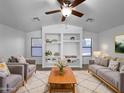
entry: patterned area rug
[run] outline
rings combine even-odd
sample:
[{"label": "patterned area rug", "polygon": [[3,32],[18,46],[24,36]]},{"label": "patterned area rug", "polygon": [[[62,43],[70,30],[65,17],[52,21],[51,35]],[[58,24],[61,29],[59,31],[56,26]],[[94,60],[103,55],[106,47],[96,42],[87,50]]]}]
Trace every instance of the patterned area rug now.
[{"label": "patterned area rug", "polygon": [[[90,74],[86,71],[74,71],[75,76],[78,84],[76,86],[76,93],[115,93],[107,87],[107,86],[102,83],[97,79]],[[48,92],[48,88],[47,84],[48,78],[50,71],[37,71],[37,72],[33,74],[33,76],[29,79],[25,85],[26,86],[21,87],[17,92],[18,93],[50,93]],[[66,92],[61,92],[64,93]]]}]

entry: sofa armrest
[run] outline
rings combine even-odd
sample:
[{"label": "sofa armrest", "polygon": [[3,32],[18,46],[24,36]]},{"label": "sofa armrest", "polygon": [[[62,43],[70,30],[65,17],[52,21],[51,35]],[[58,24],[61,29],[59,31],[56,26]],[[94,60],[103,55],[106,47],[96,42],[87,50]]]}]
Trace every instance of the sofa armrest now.
[{"label": "sofa armrest", "polygon": [[4,73],[1,73],[0,71],[0,78],[6,78],[8,76]]},{"label": "sofa armrest", "polygon": [[24,70],[25,72],[28,68],[28,65],[30,64],[26,63],[9,63],[8,61],[7,65],[12,65],[21,66],[19,65],[24,66]]},{"label": "sofa armrest", "polygon": [[18,74],[22,76],[24,81],[24,66],[22,65],[7,65],[9,69],[10,73],[14,74]]},{"label": "sofa armrest", "polygon": [[95,60],[89,60],[89,65],[94,64],[95,64]]},{"label": "sofa armrest", "polygon": [[0,93],[1,93],[5,90],[2,88],[6,88],[4,86],[5,79],[4,78],[0,76]]},{"label": "sofa armrest", "polygon": [[120,93],[124,93],[124,73],[120,73]]},{"label": "sofa armrest", "polygon": [[6,76],[5,78],[1,77],[0,78],[0,93],[9,93],[7,92],[8,88],[6,82],[5,84],[6,80]]},{"label": "sofa armrest", "polygon": [[27,75],[28,69],[28,65],[30,64],[27,63],[7,63],[7,65],[15,65],[20,66],[18,65],[24,66],[24,73],[26,77]]},{"label": "sofa armrest", "polygon": [[11,62],[13,63],[8,62],[7,65],[28,65],[28,63],[23,63]]},{"label": "sofa armrest", "polygon": [[33,59],[26,59],[26,62],[30,64],[36,64],[36,61]]}]

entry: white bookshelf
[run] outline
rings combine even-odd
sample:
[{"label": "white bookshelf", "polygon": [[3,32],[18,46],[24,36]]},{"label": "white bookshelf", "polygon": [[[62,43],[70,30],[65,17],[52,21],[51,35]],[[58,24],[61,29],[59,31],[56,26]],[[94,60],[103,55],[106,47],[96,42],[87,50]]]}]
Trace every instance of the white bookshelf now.
[{"label": "white bookshelf", "polygon": [[[56,61],[58,61],[60,59],[64,59],[66,60],[68,65],[71,67],[77,67],[82,68],[82,58],[81,54],[82,48],[81,50],[82,46],[82,29],[78,30],[80,31],[75,30],[69,31],[48,31],[46,30],[42,32],[42,37],[43,43],[42,41],[43,47],[42,62],[43,68],[53,67]],[[46,52],[47,50],[47,54]]]}]

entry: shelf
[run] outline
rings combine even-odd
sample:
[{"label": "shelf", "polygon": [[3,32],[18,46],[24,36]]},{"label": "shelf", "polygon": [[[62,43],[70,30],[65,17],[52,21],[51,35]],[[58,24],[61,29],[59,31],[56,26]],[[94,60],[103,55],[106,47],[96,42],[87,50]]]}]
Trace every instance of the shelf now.
[{"label": "shelf", "polygon": [[60,56],[47,56],[44,58],[60,58]]},{"label": "shelf", "polygon": [[[60,60],[64,60],[62,59],[68,60],[70,59],[71,60],[70,63],[68,63],[70,67],[82,67],[82,59],[80,51],[81,53],[81,45],[82,33],[82,29],[79,30],[79,31],[72,29],[75,31],[60,31],[62,30],[58,31],[43,31],[42,35],[43,43],[43,58],[42,56],[43,61],[43,65],[44,69],[46,67],[53,67],[55,62],[58,62]],[[46,51],[50,51],[52,52],[51,54],[53,55],[46,56]],[[65,57],[65,56],[70,56],[66,58]],[[60,55],[56,56],[58,54]],[[55,53],[55,56],[54,55]]]},{"label": "shelf", "polygon": [[69,43],[79,43],[81,41],[79,40],[65,40],[62,42]]},{"label": "shelf", "polygon": [[49,65],[53,65],[57,62],[52,61],[48,61],[45,63],[48,67]]},{"label": "shelf", "polygon": [[52,45],[57,44],[61,44],[61,42],[56,42],[48,43],[46,42],[47,45]]},{"label": "shelf", "polygon": [[52,56],[48,57],[45,57],[45,62],[50,63],[54,63],[58,61],[61,57],[59,56]]}]

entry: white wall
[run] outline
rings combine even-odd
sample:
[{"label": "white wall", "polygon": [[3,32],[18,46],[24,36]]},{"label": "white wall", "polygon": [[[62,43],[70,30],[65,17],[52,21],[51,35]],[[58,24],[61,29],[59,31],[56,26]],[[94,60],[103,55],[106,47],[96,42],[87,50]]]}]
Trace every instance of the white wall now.
[{"label": "white wall", "polygon": [[31,38],[35,37],[33,38],[37,37],[41,38],[41,31],[40,30],[38,31],[30,32],[26,33],[26,56],[27,58],[31,58],[35,59],[37,64],[41,64],[42,58],[40,57],[32,57],[31,54]]},{"label": "white wall", "polygon": [[25,33],[21,31],[14,29],[4,25],[0,24],[0,56],[5,57],[9,57],[13,55],[16,56],[17,55],[21,55],[25,56]]},{"label": "white wall", "polygon": [[115,48],[114,43],[115,45],[114,39],[116,35],[124,34],[124,25],[120,26],[119,26],[106,31],[99,33],[99,48],[100,50],[105,52],[114,57],[123,57],[124,59],[124,54],[115,53]]}]

